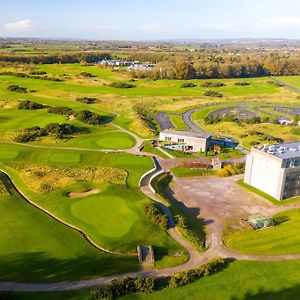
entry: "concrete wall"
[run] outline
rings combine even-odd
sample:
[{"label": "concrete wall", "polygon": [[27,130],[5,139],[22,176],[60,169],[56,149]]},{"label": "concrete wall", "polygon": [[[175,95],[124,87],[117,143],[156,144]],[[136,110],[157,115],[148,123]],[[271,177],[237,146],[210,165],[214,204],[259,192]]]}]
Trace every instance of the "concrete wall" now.
[{"label": "concrete wall", "polygon": [[282,198],[282,194],[285,178],[285,173],[282,167],[282,160],[265,153],[261,151],[252,150],[251,154],[248,154],[246,160],[246,167],[244,179],[245,183],[246,183],[270,195],[279,200],[283,199]]}]

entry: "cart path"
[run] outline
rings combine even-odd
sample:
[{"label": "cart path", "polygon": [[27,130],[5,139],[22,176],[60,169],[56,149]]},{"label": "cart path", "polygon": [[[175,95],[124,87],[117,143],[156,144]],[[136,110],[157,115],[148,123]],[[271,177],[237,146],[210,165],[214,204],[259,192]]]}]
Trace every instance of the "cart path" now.
[{"label": "cart path", "polygon": [[[155,159],[155,170],[143,178],[141,184],[141,189],[144,194],[163,207],[167,215],[171,215],[170,220],[170,227],[167,233],[185,248],[189,255],[189,260],[185,263],[181,265],[164,269],[147,271],[139,271],[87,280],[40,283],[29,283],[7,282],[0,282],[0,290],[5,291],[13,290],[14,291],[37,292],[44,291],[58,291],[84,289],[95,287],[108,284],[113,280],[124,278],[129,276],[136,277],[140,276],[147,277],[156,277],[169,276],[177,272],[186,270],[196,268],[207,262],[214,257],[219,256],[226,258],[231,258],[241,260],[264,261],[293,260],[300,259],[300,254],[274,255],[259,255],[243,254],[227,248],[224,246],[222,238],[223,224],[216,224],[210,234],[210,242],[209,249],[200,254],[194,246],[184,239],[176,227],[174,227],[173,218],[169,209],[151,190],[149,186],[150,180],[155,175],[162,171],[159,161]],[[282,207],[273,206],[274,211],[282,211],[296,207],[300,207],[300,203],[295,203]]]}]

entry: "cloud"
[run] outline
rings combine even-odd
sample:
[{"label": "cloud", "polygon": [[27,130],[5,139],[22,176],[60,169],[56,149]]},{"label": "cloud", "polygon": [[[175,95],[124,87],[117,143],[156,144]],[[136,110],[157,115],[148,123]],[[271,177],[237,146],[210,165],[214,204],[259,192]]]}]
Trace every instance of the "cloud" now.
[{"label": "cloud", "polygon": [[20,20],[16,22],[10,23],[5,24],[4,27],[7,31],[14,32],[23,32],[28,30],[32,27],[31,22],[31,20],[27,19],[23,19],[25,20]]}]

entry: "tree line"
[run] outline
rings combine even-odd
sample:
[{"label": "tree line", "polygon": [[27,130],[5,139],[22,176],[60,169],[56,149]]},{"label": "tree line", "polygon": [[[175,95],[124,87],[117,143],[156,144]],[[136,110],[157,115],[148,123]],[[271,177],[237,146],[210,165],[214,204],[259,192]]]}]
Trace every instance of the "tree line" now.
[{"label": "tree line", "polygon": [[44,64],[67,63],[78,63],[83,62],[90,63],[94,63],[100,60],[106,59],[110,59],[112,58],[111,54],[107,53],[78,52],[76,53],[50,54],[32,55],[27,54],[27,55],[21,54],[23,55],[15,54],[0,54],[0,61],[7,62],[29,63],[38,64]]}]

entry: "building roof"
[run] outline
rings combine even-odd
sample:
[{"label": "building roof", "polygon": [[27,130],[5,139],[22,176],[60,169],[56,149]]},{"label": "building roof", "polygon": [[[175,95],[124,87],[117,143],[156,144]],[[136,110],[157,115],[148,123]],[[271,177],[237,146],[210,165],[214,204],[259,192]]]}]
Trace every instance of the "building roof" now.
[{"label": "building roof", "polygon": [[212,136],[209,134],[203,131],[204,132],[198,132],[186,131],[182,131],[170,129],[166,129],[162,131],[162,133],[166,133],[174,135],[178,135],[182,136],[189,137],[197,138],[206,139]]},{"label": "building roof", "polygon": [[285,159],[300,158],[300,141],[296,141],[298,142],[284,143],[278,144],[266,145],[255,147],[254,148],[267,153],[273,156],[281,159]]}]

